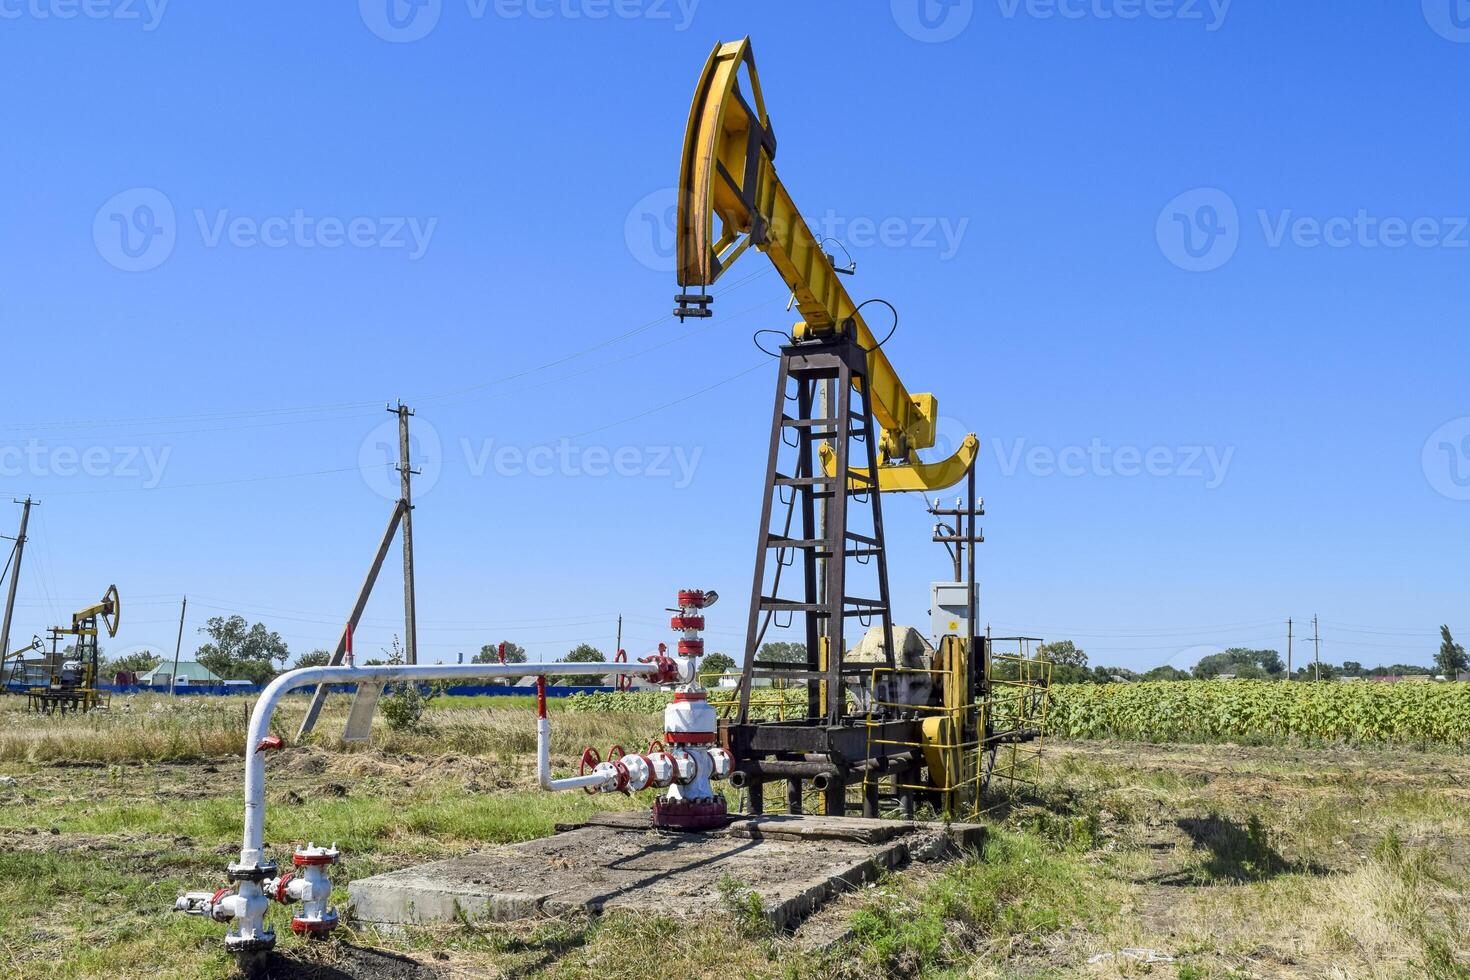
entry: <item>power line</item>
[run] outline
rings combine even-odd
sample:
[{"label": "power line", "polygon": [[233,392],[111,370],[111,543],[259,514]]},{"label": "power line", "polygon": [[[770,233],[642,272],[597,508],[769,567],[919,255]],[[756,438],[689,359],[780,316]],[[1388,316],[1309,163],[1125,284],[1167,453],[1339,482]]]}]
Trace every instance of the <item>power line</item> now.
[{"label": "power line", "polygon": [[743,377],[768,366],[768,362],[763,361],[712,384],[681,397],[658,405],[641,412],[582,432],[567,436],[568,439],[576,439],[604,431],[648,416],[686,402],[694,398],[731,383]]},{"label": "power line", "polygon": [[49,495],[56,496],[94,495],[101,494],[147,492],[166,490],[190,489],[313,477],[318,476],[361,471],[360,466],[351,466],[328,469],[247,477],[210,481],[176,484],[160,484],[156,486],[116,487],[86,490],[71,490],[49,491]]},{"label": "power line", "polygon": [[[143,426],[195,422],[229,422],[297,415],[314,415],[352,410],[355,414],[326,419],[306,418],[267,423],[261,425],[306,424],[325,421],[336,421],[369,416],[368,408],[377,409],[380,403],[374,400],[222,411],[120,418],[41,420],[28,422],[0,424],[0,431],[55,431],[80,428],[113,429],[136,425]],[[456,389],[415,396],[417,401],[434,401],[458,397],[529,376],[564,364],[631,338],[675,319],[672,314],[666,314],[631,329],[540,364],[505,375]],[[769,274],[771,270],[765,269],[739,279],[715,295],[725,296]],[[672,340],[651,346],[649,352],[702,331],[691,331]],[[213,428],[192,431],[223,431]]]}]

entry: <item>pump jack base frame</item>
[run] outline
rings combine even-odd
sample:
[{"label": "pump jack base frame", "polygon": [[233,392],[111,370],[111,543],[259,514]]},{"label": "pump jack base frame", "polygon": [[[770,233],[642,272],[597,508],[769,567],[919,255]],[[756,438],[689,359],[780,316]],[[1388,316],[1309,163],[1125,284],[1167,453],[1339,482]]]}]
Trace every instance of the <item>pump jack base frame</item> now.
[{"label": "pump jack base frame", "polygon": [[[732,722],[721,722],[721,741],[737,760],[735,768],[742,774],[749,814],[758,815],[764,810],[764,783],[781,780],[788,784],[788,802],[800,799],[800,783],[806,780],[821,780],[826,786],[824,794],[825,816],[843,816],[846,809],[846,786],[863,783],[866,776],[911,773],[924,763],[914,757],[911,747],[921,739],[919,721],[895,719],[871,726],[859,718],[830,726],[821,719],[801,719],[740,724]],[[877,817],[877,797],[870,794],[863,801],[864,817]],[[904,806],[911,813],[911,801]]]}]

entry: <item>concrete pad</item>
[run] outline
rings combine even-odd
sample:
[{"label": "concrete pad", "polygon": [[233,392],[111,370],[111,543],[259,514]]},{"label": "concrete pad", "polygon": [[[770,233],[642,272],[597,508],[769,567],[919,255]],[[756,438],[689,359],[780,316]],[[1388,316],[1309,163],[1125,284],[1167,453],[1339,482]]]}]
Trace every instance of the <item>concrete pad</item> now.
[{"label": "concrete pad", "polygon": [[606,813],[581,824],[562,828],[553,836],[354,881],[348,886],[357,920],[378,925],[441,923],[463,916],[472,921],[510,921],[536,915],[625,910],[659,914],[695,915],[721,908],[720,882],[728,876],[759,895],[774,927],[791,930],[831,896],[914,860],[930,860],[954,852],[956,847],[978,847],[984,831],[980,826],[808,816],[736,817],[727,828],[706,832],[667,832],[650,829],[647,813]]}]

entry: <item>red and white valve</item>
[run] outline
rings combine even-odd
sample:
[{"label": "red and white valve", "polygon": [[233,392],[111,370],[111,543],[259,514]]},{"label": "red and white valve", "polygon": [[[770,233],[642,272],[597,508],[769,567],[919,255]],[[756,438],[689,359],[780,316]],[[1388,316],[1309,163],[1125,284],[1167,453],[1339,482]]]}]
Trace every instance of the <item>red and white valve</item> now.
[{"label": "red and white valve", "polygon": [[[700,634],[705,627],[704,611],[718,600],[717,592],[687,589],[680,591],[670,626],[682,634],[678,642],[679,661],[691,665],[664,713],[664,736],[651,742],[644,753],[629,754],[620,746],[614,746],[604,758],[592,746],[583,751],[579,776],[559,783],[575,783],[590,793],[633,793],[649,788],[667,790],[653,803],[652,818],[654,827],[692,829],[722,826],[727,820],[725,799],[712,788],[712,782],[728,778],[734,767],[733,755],[717,744],[717,716],[697,678],[697,658],[704,653],[704,642]],[[666,657],[666,647],[660,643],[659,657]],[[570,788],[560,784],[549,788]]]},{"label": "red and white valve", "polygon": [[290,921],[293,932],[310,937],[325,937],[339,925],[338,911],[328,907],[333,885],[326,870],[341,859],[337,846],[321,847],[310,843],[296,849],[291,862],[296,870],[282,875],[272,861],[248,867],[232,864],[228,874],[235,884],[212,892],[192,892],[179,896],[175,910],[232,924],[225,941],[228,950],[238,953],[263,952],[273,948],[277,940],[274,931],[263,923],[270,900],[286,905],[301,904],[302,908]]}]

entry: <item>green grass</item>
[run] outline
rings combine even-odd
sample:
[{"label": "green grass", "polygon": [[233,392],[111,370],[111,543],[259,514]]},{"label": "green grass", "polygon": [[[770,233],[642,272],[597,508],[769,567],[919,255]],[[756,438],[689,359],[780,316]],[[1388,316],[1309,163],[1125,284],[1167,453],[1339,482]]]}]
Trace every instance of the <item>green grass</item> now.
[{"label": "green grass", "polygon": [[1062,848],[1024,833],[997,831],[988,836],[982,852],[967,859],[922,888],[905,887],[900,879],[889,879],[881,894],[865,902],[853,917],[854,934],[863,960],[873,971],[890,975],[917,976],[939,973],[971,963],[985,951],[1020,935],[1038,941],[1067,928],[1093,926],[1111,911],[1106,889],[1098,887],[1070,844]]}]

